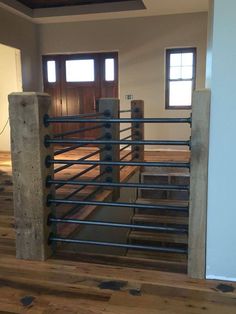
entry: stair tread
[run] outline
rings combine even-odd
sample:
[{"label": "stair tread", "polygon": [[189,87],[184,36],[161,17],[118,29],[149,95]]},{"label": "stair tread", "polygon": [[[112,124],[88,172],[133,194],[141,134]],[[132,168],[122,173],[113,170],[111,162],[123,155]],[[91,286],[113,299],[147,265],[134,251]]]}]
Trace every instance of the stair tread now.
[{"label": "stair tread", "polygon": [[[142,268],[154,270],[163,271],[182,273],[187,273],[187,261],[186,257],[182,256],[178,257],[171,256],[169,261],[164,255],[157,256],[145,254],[141,252],[136,251],[132,257],[132,252],[129,253],[129,250],[125,256],[119,256],[103,254],[89,253],[79,253],[69,250],[64,247],[60,250],[57,250],[56,254],[54,258],[66,260],[71,260],[79,262],[93,263],[105,265],[113,265],[123,267],[129,267]],[[130,250],[131,251],[135,250]]]},{"label": "stair tread", "polygon": [[155,242],[165,242],[170,243],[187,244],[188,242],[188,238],[187,234],[177,233],[170,233],[158,232],[154,232],[136,231],[135,230],[130,232],[129,237],[130,240],[143,241],[148,242],[146,241]]},{"label": "stair tread", "polygon": [[135,214],[133,217],[133,221],[135,222],[142,223],[140,222],[147,223],[152,223],[156,224],[160,223],[163,224],[163,223],[167,224],[171,224],[188,225],[188,217],[179,216],[173,215],[175,216],[158,215],[148,214]]}]

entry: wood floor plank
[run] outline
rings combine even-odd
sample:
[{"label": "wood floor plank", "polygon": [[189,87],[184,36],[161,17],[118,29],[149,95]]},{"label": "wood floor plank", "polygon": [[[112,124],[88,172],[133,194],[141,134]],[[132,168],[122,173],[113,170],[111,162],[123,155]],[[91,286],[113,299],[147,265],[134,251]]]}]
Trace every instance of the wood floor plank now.
[{"label": "wood floor plank", "polygon": [[173,296],[166,297],[155,295],[148,295],[144,294],[137,297],[130,295],[125,296],[119,293],[113,295],[109,303],[111,305],[110,308],[114,310],[115,307],[120,308],[120,312],[125,313],[155,313],[187,314],[201,314],[205,313],[212,314],[221,314],[225,313],[230,314],[235,314],[235,305],[230,304],[230,305],[221,304],[202,300],[201,302],[192,299],[176,298]]}]

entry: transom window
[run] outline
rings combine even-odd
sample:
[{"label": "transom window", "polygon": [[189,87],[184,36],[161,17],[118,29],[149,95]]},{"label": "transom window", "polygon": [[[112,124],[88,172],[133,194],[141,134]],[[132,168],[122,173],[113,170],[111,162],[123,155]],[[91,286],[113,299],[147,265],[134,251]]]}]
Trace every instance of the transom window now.
[{"label": "transom window", "polygon": [[166,109],[191,109],[192,93],[195,88],[196,78],[196,48],[180,48],[176,49],[170,49],[166,50]]},{"label": "transom window", "polygon": [[92,59],[83,59],[79,60],[66,60],[66,82],[93,82],[95,81],[95,77],[94,60]]}]

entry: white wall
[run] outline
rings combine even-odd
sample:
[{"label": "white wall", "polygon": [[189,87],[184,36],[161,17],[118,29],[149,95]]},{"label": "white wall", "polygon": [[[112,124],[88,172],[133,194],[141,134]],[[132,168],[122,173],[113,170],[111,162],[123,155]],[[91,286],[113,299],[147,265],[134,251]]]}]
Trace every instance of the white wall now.
[{"label": "white wall", "polygon": [[[0,134],[3,129],[8,119],[8,95],[12,92],[22,91],[21,67],[20,52],[19,50],[0,44]],[[10,133],[9,122],[4,131],[0,136],[0,151],[10,151]]]},{"label": "white wall", "polygon": [[211,69],[207,72],[212,74],[209,82],[212,92],[210,142],[209,172],[208,207],[207,244],[207,278],[216,279],[221,279],[236,280],[236,211],[235,190],[236,184],[235,180],[236,176],[235,158],[236,152],[236,99],[235,88],[236,82],[235,78],[236,68],[236,43],[234,35],[236,32],[236,20],[235,16],[236,8],[236,0],[214,0],[212,27],[209,53],[210,61],[212,58]]},{"label": "white wall", "polygon": [[40,91],[41,88],[40,83],[40,79],[41,61],[39,55],[38,39],[37,30],[37,26],[24,18],[9,12],[4,9],[0,7],[0,44],[7,45],[21,50],[22,71],[23,81],[23,87],[24,91]]},{"label": "white wall", "polygon": [[[126,108],[130,104],[125,98],[125,94],[133,94],[136,99],[145,99],[145,115],[151,117],[165,117],[188,116],[190,111],[176,110],[165,110],[165,48],[197,46],[197,88],[203,88],[205,84],[205,69],[207,26],[207,13],[195,13],[191,14],[186,14],[140,18],[110,20],[102,21],[97,21],[50,24],[40,25],[40,45],[42,54],[72,53],[83,52],[106,51],[119,51],[120,96],[122,107]],[[151,139],[186,139],[190,134],[189,126],[149,125],[145,128],[146,138]]]}]

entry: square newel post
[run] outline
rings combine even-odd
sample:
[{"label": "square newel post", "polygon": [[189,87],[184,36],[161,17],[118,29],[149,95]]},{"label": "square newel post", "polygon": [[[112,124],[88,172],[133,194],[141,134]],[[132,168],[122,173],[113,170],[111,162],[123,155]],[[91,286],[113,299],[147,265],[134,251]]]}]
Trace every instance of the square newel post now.
[{"label": "square newel post", "polygon": [[[99,100],[99,112],[103,114],[103,118],[112,119],[119,119],[120,105],[119,99],[111,98],[104,98]],[[111,144],[107,143],[107,144],[101,146],[100,161],[120,161],[120,146],[117,144]],[[101,179],[105,182],[109,182],[118,183],[120,182],[120,166],[109,166],[101,165],[100,169],[101,173],[105,173],[104,174]],[[107,122],[101,130],[101,135],[104,140],[113,140],[118,141],[120,134],[120,123],[111,123]],[[119,188],[113,188],[113,199],[115,200],[119,198],[120,193]]]},{"label": "square newel post", "polygon": [[206,89],[204,90],[194,91],[192,102],[192,121],[191,144],[191,163],[190,186],[189,219],[189,241],[188,264],[188,275],[193,278],[201,279],[205,278],[206,266],[206,231],[207,209],[208,174],[209,139],[210,115],[211,91]]},{"label": "square newel post", "polygon": [[50,229],[47,222],[50,209],[47,205],[47,196],[51,193],[50,188],[46,187],[46,180],[47,176],[53,177],[53,167],[46,168],[45,164],[45,160],[48,155],[53,156],[53,151],[51,147],[46,148],[44,144],[44,137],[51,134],[51,126],[44,127],[44,116],[50,112],[51,102],[49,95],[40,93],[14,93],[9,96],[9,113],[11,132],[11,149],[12,159],[13,181],[14,211],[16,227],[16,257],[20,259],[37,260],[46,260],[52,253],[51,247],[48,244],[48,240]]},{"label": "square newel post", "polygon": [[[134,119],[143,119],[144,117],[144,101],[142,100],[135,100],[131,101],[131,118]],[[141,123],[137,121],[138,122],[132,122],[132,141],[135,141],[144,140],[144,123]],[[136,161],[143,162],[144,160],[144,152],[145,148],[144,145],[132,145],[132,152],[133,152],[132,156],[135,162]]]}]

